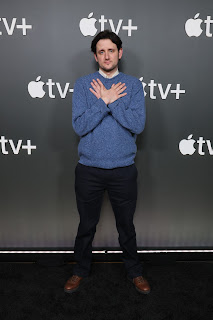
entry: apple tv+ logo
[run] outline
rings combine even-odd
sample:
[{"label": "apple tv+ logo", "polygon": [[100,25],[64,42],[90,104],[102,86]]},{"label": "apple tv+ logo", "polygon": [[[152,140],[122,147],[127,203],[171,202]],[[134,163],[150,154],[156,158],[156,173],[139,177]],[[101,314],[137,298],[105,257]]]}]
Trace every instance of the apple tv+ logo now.
[{"label": "apple tv+ logo", "polygon": [[[73,92],[73,90],[74,89],[70,88],[70,83],[65,83],[65,85],[63,88],[59,82],[53,82],[53,80],[51,79],[47,79],[49,80],[45,83],[42,81],[41,80],[41,76],[38,76],[35,81],[33,81],[29,82],[28,87],[28,92],[32,98],[42,98],[45,96],[46,92],[43,87],[44,87],[45,84],[48,87],[48,94],[49,98],[56,98],[56,89],[57,91],[57,92],[62,99],[66,98],[68,92]],[[54,89],[55,87],[55,91]]]},{"label": "apple tv+ logo", "polygon": [[[210,140],[204,140],[204,138],[203,137],[199,137],[199,138],[197,141],[192,138],[194,134],[190,134],[187,139],[184,139],[180,141],[179,146],[179,151],[180,151],[182,155],[193,155],[196,151],[197,150],[199,155],[203,156],[207,153],[203,150],[203,146],[205,145],[206,142],[207,147],[208,148],[206,148],[209,154],[209,155],[213,155],[213,149]],[[198,150],[194,147],[195,143],[199,144],[198,145]]]},{"label": "apple tv+ logo", "polygon": [[[175,89],[171,89],[172,85],[171,83],[170,83],[165,86],[164,87],[161,83],[157,83],[152,79],[147,83],[143,81],[143,77],[139,78],[139,79],[142,83],[144,92],[144,96],[146,97],[148,93],[148,97],[153,100],[157,99],[157,98],[156,94],[160,96],[163,100],[167,99],[168,95],[170,94],[174,94],[177,101],[178,100],[180,99],[180,94],[184,94],[187,92],[183,89],[181,89],[181,85],[177,83]],[[146,92],[145,88],[146,88],[148,92]]]},{"label": "apple tv+ logo", "polygon": [[[17,18],[8,19],[4,17],[5,18],[0,18],[0,36],[4,34],[7,34],[8,36],[12,36],[14,33],[15,28],[19,30],[21,30],[23,36],[26,36],[28,31],[32,29],[32,25],[26,23],[26,18],[22,18],[22,22],[21,24],[17,24]],[[2,20],[2,24],[1,22]]]},{"label": "apple tv+ logo", "polygon": [[[185,28],[186,34],[190,37],[194,36],[195,37],[199,37],[203,31],[202,27],[201,29],[201,24],[203,21],[203,20],[198,18],[200,14],[201,13],[197,13],[192,19],[188,19],[185,24]],[[206,36],[208,37],[212,37],[212,34],[210,30],[211,26],[211,25],[213,22],[213,21],[211,18],[211,16],[207,16],[206,20],[204,22],[206,25]]]},{"label": "apple tv+ logo", "polygon": [[[107,23],[108,22],[110,27],[112,31],[118,35],[120,30],[121,29],[125,31],[127,31],[127,36],[132,36],[132,32],[137,30],[137,26],[132,25],[132,19],[128,19],[128,21],[127,25],[123,25],[123,19],[119,19],[117,25],[115,25],[112,19],[105,19],[105,15],[101,15],[100,19],[98,21],[100,24],[101,30],[99,31],[103,31],[109,27],[105,28],[105,23]],[[81,33],[85,36],[94,36],[96,33],[98,29],[96,28],[95,24],[97,21],[97,19],[93,17],[93,12],[91,12],[88,16],[87,18],[82,18],[80,21],[79,26]]]},{"label": "apple tv+ logo", "polygon": [[37,149],[36,145],[32,145],[31,140],[27,140],[27,143],[25,144],[24,145],[23,140],[19,139],[16,144],[12,139],[8,139],[4,137],[6,136],[1,136],[0,139],[0,152],[4,155],[12,154],[17,155],[19,154],[21,149],[26,150],[27,154],[27,155],[31,155],[33,150]]},{"label": "apple tv+ logo", "polygon": [[[30,81],[28,85],[28,92],[32,98],[43,98],[47,91],[48,97],[53,99],[56,98],[56,93],[59,94],[60,98],[65,99],[68,93],[73,93],[74,89],[70,88],[70,83],[67,82],[63,87],[59,82],[55,82],[50,78],[46,83],[41,80],[41,76],[38,76],[34,81]],[[144,95],[147,96],[151,99],[156,100],[159,95],[161,99],[165,100],[171,94],[175,95],[176,101],[180,99],[181,94],[185,94],[186,92],[181,86],[179,83],[175,85],[172,90],[172,84],[168,83],[165,87],[161,83],[157,83],[152,78],[147,84],[143,80],[143,76],[139,79],[142,83],[144,91]],[[45,84],[47,87],[46,89],[44,88]]]}]

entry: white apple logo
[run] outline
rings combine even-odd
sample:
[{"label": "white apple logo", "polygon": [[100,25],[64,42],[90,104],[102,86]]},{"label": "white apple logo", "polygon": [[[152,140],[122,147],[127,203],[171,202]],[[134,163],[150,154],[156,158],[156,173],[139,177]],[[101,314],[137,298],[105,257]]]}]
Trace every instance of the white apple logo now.
[{"label": "white apple logo", "polygon": [[185,30],[187,34],[190,38],[192,36],[199,37],[203,31],[200,26],[203,20],[202,19],[198,19],[199,15],[199,13],[197,13],[194,17],[194,19],[188,19],[185,24]]},{"label": "white apple logo", "polygon": [[143,81],[143,77],[139,78],[139,79],[142,83],[143,86],[144,96],[148,95],[147,94],[145,91],[145,86],[148,85],[144,82]]},{"label": "white apple logo", "polygon": [[193,153],[197,150],[194,147],[195,140],[191,138],[194,135],[190,134],[187,139],[185,139],[181,140],[179,144],[179,148],[180,152],[184,155],[190,155],[195,154]]},{"label": "white apple logo", "polygon": [[98,21],[94,18],[90,18],[93,16],[93,12],[91,12],[88,16],[88,18],[84,18],[80,21],[79,25],[81,33],[85,36],[94,36],[96,34],[97,30],[95,26],[95,22]]},{"label": "white apple logo", "polygon": [[45,95],[45,91],[43,89],[44,82],[40,81],[41,77],[42,76],[38,76],[36,79],[36,81],[31,81],[28,85],[28,91],[32,98],[41,98]]}]

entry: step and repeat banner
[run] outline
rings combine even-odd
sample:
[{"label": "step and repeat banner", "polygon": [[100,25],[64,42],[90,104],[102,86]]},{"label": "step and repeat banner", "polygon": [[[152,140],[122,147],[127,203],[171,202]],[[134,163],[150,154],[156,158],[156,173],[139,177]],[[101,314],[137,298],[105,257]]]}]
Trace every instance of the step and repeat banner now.
[{"label": "step and repeat banner", "polygon": [[[119,66],[120,71],[138,77],[144,89],[147,114],[146,129],[137,138],[137,156],[135,161],[138,169],[138,202],[134,220],[139,248],[213,248],[213,203],[212,199],[213,181],[213,105],[213,0],[174,1],[168,0],[151,0],[113,1],[101,2],[97,0],[87,1],[57,0],[11,0],[0,2],[0,160],[0,248],[73,248],[79,220],[74,194],[74,173],[78,158],[77,148],[79,140],[72,127],[72,97],[74,84],[77,78],[96,71],[98,67],[90,50],[91,40],[99,32],[107,28],[117,33],[122,39],[124,53]],[[112,209],[106,192],[96,235],[93,243],[94,247],[118,248],[118,236]]]}]

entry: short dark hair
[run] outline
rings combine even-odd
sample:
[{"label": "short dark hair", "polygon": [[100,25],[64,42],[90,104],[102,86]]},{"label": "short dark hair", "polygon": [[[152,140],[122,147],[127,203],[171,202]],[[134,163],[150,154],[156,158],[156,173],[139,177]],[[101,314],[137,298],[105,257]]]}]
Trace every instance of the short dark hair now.
[{"label": "short dark hair", "polygon": [[99,32],[92,41],[91,46],[91,51],[96,54],[96,45],[99,40],[104,39],[109,39],[114,43],[117,45],[118,51],[122,48],[122,42],[120,38],[117,34],[113,32],[108,30],[104,30],[104,31]]}]

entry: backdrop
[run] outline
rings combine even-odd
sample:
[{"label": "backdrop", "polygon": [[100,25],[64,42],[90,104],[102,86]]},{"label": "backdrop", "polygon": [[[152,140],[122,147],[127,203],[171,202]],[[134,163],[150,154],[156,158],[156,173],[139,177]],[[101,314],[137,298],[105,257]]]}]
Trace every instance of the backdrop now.
[{"label": "backdrop", "polygon": [[[139,248],[196,248],[213,246],[213,205],[212,201],[213,149],[213,111],[212,104],[213,94],[212,85],[213,63],[213,0],[174,1],[168,0],[133,0],[129,2],[108,0],[106,3],[98,0],[85,1],[55,0],[13,0],[6,2],[0,1],[0,93],[0,191],[1,195],[0,208],[0,248],[16,247],[47,248],[73,247],[79,220],[75,199],[74,186],[74,172],[78,159],[77,148],[79,140],[72,128],[72,95],[74,84],[77,78],[98,69],[90,49],[92,38],[100,31],[106,29],[116,32],[122,38],[124,53],[119,68],[123,72],[139,78],[144,88],[147,113],[146,129],[137,137],[138,198],[137,208],[134,219]],[[113,213],[106,193],[99,223],[93,245],[97,247],[118,247],[118,237]]]}]

